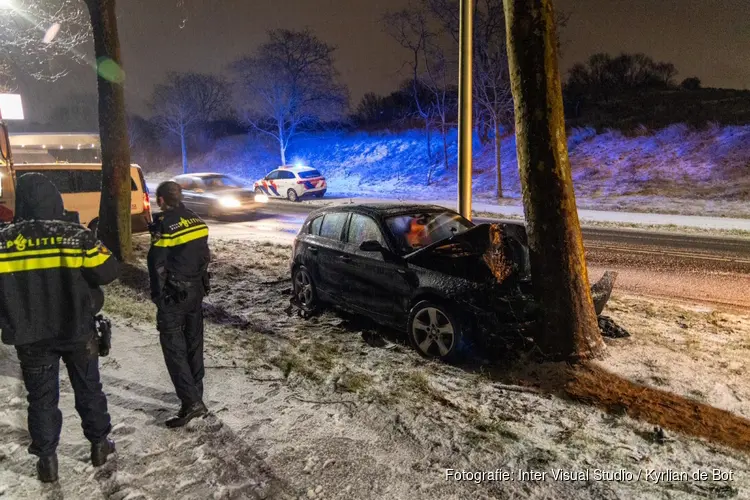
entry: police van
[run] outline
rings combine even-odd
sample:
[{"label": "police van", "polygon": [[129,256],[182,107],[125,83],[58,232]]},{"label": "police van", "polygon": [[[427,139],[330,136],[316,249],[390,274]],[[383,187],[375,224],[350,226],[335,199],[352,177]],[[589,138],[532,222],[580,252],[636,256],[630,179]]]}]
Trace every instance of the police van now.
[{"label": "police van", "polygon": [[[15,202],[14,178],[27,173],[39,173],[45,175],[57,188],[61,193],[66,210],[78,212],[81,224],[94,230],[98,226],[102,179],[102,164],[96,162],[100,157],[98,138],[95,134],[13,134],[9,139],[13,154],[13,171],[10,170],[9,161],[0,170],[2,185],[0,189],[0,220],[7,221],[12,219]],[[152,219],[149,193],[142,170],[139,165],[130,165],[131,187],[131,207],[132,229],[133,233],[146,232]]]}]

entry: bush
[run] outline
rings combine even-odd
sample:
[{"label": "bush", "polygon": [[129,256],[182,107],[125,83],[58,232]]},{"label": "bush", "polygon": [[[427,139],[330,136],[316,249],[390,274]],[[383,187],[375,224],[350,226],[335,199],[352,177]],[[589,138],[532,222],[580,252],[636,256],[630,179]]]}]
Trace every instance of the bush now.
[{"label": "bush", "polygon": [[700,78],[695,77],[691,77],[683,80],[679,87],[685,90],[698,90],[702,87]]}]

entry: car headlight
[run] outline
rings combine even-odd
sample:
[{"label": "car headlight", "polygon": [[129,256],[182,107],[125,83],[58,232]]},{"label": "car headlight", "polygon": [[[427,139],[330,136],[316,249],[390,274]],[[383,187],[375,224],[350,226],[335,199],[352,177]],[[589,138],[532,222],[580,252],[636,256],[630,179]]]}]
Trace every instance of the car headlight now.
[{"label": "car headlight", "polygon": [[267,203],[269,200],[268,196],[264,194],[256,194],[254,199],[255,199],[256,202],[261,203]]},{"label": "car headlight", "polygon": [[219,199],[219,201],[220,205],[226,208],[237,208],[241,206],[241,202],[236,198],[232,197],[223,197]]}]

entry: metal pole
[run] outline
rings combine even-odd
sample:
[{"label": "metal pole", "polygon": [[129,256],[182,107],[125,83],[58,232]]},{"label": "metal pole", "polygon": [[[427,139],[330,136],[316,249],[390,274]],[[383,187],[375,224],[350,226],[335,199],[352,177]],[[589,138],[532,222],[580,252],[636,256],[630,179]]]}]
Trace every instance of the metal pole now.
[{"label": "metal pole", "polygon": [[474,0],[460,0],[459,67],[460,76],[459,83],[459,124],[458,165],[458,210],[461,215],[470,220],[472,203],[472,143],[473,121],[472,61],[473,55],[473,28]]}]

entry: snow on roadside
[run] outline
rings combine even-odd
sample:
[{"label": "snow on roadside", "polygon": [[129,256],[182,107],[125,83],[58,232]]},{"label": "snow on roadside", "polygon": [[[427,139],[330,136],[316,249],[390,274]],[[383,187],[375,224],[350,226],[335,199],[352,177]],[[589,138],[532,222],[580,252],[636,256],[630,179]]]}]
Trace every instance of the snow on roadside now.
[{"label": "snow on roadside", "polygon": [[[102,471],[94,471],[86,462],[88,449],[80,431],[68,382],[63,381],[61,406],[64,414],[60,487],[38,485],[33,475],[33,458],[26,454],[25,407],[16,359],[7,347],[0,351],[0,490],[13,499],[52,498],[257,498],[423,499],[462,498],[575,499],[748,497],[750,493],[750,456],[684,436],[670,435],[667,444],[652,442],[650,425],[523,387],[554,372],[556,366],[449,366],[425,361],[393,334],[354,317],[330,311],[308,321],[284,314],[288,248],[266,244],[214,241],[214,288],[208,306],[206,400],[214,415],[183,430],[169,431],[162,423],[177,406],[158,347],[158,335],[149,321],[153,313],[142,282],[136,291],[120,283],[108,288],[108,313],[129,311],[130,319],[115,319],[113,354],[102,362],[103,381],[109,398],[119,453]],[[611,342],[606,367],[633,379],[684,394],[747,417],[750,412],[750,388],[745,376],[750,345],[750,316],[684,308],[634,297],[616,296],[608,313],[633,332],[633,338]],[[733,481],[648,481],[646,471],[694,471],[715,469],[735,472]],[[446,480],[446,469],[494,472],[498,468],[513,473],[514,481],[478,483]],[[642,472],[641,481],[594,481],[594,470]],[[553,470],[591,471],[590,481],[556,481],[550,476]],[[547,472],[546,481],[518,481],[518,470]],[[140,238],[138,252],[146,246]]]},{"label": "snow on roadside", "polygon": [[[680,124],[630,137],[611,130],[597,134],[593,129],[573,129],[567,135],[574,183],[580,208],[591,210],[643,212],[750,218],[747,200],[750,195],[750,182],[745,174],[750,156],[750,126],[711,126],[698,130]],[[296,138],[289,153],[289,162],[308,164],[320,169],[329,180],[329,191],[334,194],[399,199],[454,199],[456,190],[456,134],[454,129],[448,135],[449,159],[448,169],[443,165],[438,137],[434,137],[432,157],[428,160],[426,139],[423,132],[410,130],[396,133],[332,132],[309,134]],[[254,181],[278,165],[276,149],[264,141],[237,135],[220,141],[210,153],[191,160],[191,171],[223,171]],[[496,172],[494,164],[494,144],[481,145],[476,142],[473,184],[475,198],[480,202],[503,205],[495,200]],[[503,139],[501,151],[504,194],[517,205],[521,198],[514,136]]]}]

